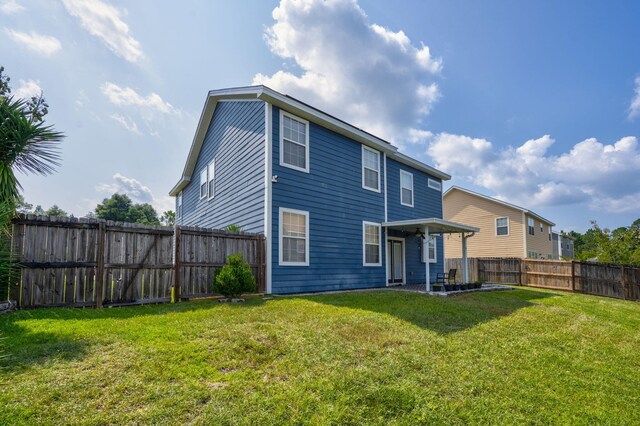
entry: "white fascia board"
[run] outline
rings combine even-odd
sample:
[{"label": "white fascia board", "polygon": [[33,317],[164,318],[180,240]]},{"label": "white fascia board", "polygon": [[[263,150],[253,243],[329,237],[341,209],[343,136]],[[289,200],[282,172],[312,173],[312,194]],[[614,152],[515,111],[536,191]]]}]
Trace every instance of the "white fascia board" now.
[{"label": "white fascia board", "polygon": [[219,100],[226,98],[241,99],[256,99],[260,87],[244,87],[216,90],[208,92],[190,149],[184,169],[182,177],[176,185],[175,185],[168,195],[175,196],[191,181],[192,174],[210,122],[216,107]]}]

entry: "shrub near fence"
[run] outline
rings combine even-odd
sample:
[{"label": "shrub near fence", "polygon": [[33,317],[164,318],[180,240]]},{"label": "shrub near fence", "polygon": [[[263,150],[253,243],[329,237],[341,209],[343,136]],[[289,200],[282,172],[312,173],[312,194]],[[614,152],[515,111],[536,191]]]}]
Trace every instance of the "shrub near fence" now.
[{"label": "shrub near fence", "polygon": [[56,306],[95,306],[170,301],[173,288],[177,297],[212,296],[212,285],[216,271],[224,265],[228,254],[239,252],[249,261],[260,291],[264,291],[264,237],[256,234],[235,233],[201,228],[172,228],[89,219],[59,218],[29,215],[14,220],[12,250],[15,259],[22,265],[18,286],[10,288],[9,299],[18,301],[19,307]]},{"label": "shrub near fence", "polygon": [[[580,292],[588,294],[612,297],[629,300],[640,300],[640,268],[630,266],[587,262],[509,258],[469,258],[470,277],[477,276],[479,280],[494,283],[512,284],[532,287]],[[461,271],[462,259],[446,259],[445,268],[456,268]]]}]

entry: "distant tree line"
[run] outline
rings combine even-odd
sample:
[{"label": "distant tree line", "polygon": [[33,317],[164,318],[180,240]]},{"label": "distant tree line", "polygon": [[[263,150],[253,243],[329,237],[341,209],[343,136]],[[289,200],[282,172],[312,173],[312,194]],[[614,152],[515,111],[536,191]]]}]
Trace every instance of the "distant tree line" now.
[{"label": "distant tree line", "polygon": [[[121,194],[115,193],[110,198],[106,198],[96,206],[95,210],[85,215],[85,217],[96,218],[115,221],[153,225],[175,226],[175,212],[170,210],[158,216],[157,212],[149,203],[136,204],[125,194]],[[73,216],[55,204],[45,210],[41,205],[37,205],[34,209],[32,204],[26,202],[22,196],[19,196],[17,204],[17,211],[20,213],[41,215],[46,216],[69,217]]]},{"label": "distant tree line", "polygon": [[627,227],[622,227],[612,230],[605,228],[601,228],[595,221],[591,221],[592,227],[583,234],[574,231],[568,232],[570,236],[575,238],[574,247],[575,258],[579,260],[588,260],[606,263],[625,264],[629,265],[640,266],[640,217]]}]

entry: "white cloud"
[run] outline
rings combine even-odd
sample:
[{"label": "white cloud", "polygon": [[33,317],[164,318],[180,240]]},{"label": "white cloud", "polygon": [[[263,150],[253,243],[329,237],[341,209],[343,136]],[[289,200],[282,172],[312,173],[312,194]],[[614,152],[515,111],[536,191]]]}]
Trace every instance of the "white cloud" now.
[{"label": "white cloud", "polygon": [[19,79],[19,86],[14,93],[15,97],[24,99],[29,100],[30,98],[41,95],[42,89],[39,84],[39,81],[31,80],[26,80]]},{"label": "white cloud", "polygon": [[163,113],[169,113],[175,111],[171,104],[167,103],[156,93],[152,93],[146,97],[139,94],[133,89],[129,87],[122,87],[110,82],[106,82],[101,87],[102,92],[109,100],[112,103],[119,106],[133,106],[148,110],[157,111]]},{"label": "white cloud", "polygon": [[605,145],[592,138],[575,144],[570,151],[555,155],[548,154],[548,149],[556,142],[548,135],[527,141],[517,148],[509,147],[497,150],[488,140],[471,138],[467,136],[442,133],[434,136],[426,152],[434,159],[436,166],[453,175],[488,189],[503,200],[530,207],[587,203],[591,208],[614,212],[639,208],[637,204],[627,204],[640,199],[640,191],[632,182],[640,182],[640,149],[636,137],[625,137],[610,145]]},{"label": "white cloud", "polygon": [[130,197],[134,203],[148,203],[153,205],[159,215],[166,210],[171,210],[175,209],[173,197],[165,196],[159,198],[154,195],[151,189],[135,179],[124,176],[117,172],[113,177],[113,182],[100,184],[95,188],[97,192],[110,196],[115,193],[124,194]]},{"label": "white cloud", "polygon": [[108,3],[100,0],[63,0],[63,3],[68,13],[73,16],[79,18],[82,25],[90,34],[97,37],[111,50],[117,55],[132,63],[138,62],[143,57],[143,53],[139,41],[132,37],[130,34],[128,25],[121,19],[119,11],[115,7]]},{"label": "white cloud", "polygon": [[628,116],[629,120],[633,120],[640,116],[640,76],[635,78],[635,95],[630,104]]},{"label": "white cloud", "polygon": [[109,116],[127,130],[137,135],[141,135],[141,134],[135,121],[120,114],[115,113]]},{"label": "white cloud", "polygon": [[442,60],[432,58],[428,45],[415,46],[403,31],[395,32],[382,26],[370,23],[367,16],[355,0],[282,0],[272,13],[276,23],[267,29],[265,38],[272,52],[297,64],[303,70],[299,75],[281,70],[270,76],[259,74],[254,77],[253,83],[266,85],[299,98],[386,139],[397,143],[410,139],[409,130],[417,125],[429,112],[439,96],[438,86],[431,79],[442,69]]},{"label": "white cloud", "polygon": [[0,4],[0,11],[1,13],[9,15],[18,13],[24,11],[26,8],[19,3],[15,0],[7,0],[1,3]]},{"label": "white cloud", "polygon": [[13,40],[18,43],[35,52],[44,56],[50,56],[61,50],[61,44],[59,40],[52,36],[42,35],[34,32],[28,33],[19,32],[11,29],[5,29],[5,33]]}]

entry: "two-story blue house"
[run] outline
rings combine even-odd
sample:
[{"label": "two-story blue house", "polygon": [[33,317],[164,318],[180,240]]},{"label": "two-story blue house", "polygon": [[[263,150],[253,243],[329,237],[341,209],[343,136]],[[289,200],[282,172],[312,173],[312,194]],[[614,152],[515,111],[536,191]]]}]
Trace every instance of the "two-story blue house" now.
[{"label": "two-story blue house", "polygon": [[443,234],[448,233],[473,234],[475,228],[444,221],[442,207],[442,181],[451,178],[447,174],[398,152],[397,148],[385,141],[302,102],[263,86],[254,86],[210,91],[207,97],[181,179],[169,193],[176,198],[176,224],[216,228],[238,223],[247,232],[263,233],[266,237],[266,293],[287,293],[382,287],[389,285],[424,283],[443,270]]}]

